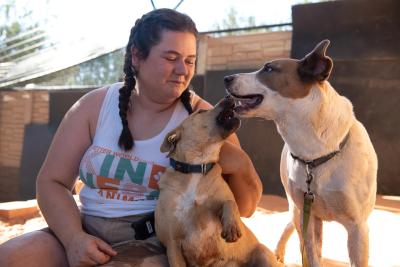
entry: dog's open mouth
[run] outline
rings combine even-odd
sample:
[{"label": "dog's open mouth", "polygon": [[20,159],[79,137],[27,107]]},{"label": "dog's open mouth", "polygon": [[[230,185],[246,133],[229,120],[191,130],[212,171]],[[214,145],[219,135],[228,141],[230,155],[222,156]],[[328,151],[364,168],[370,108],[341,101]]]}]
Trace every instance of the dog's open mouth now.
[{"label": "dog's open mouth", "polygon": [[222,125],[231,120],[235,117],[235,115],[232,108],[228,110],[223,110],[217,117],[217,121]]},{"label": "dog's open mouth", "polygon": [[233,97],[235,101],[235,105],[234,110],[235,111],[239,113],[243,112],[256,107],[257,106],[263,101],[264,96],[260,94],[241,95],[237,95],[232,93],[230,93]]},{"label": "dog's open mouth", "polygon": [[240,121],[238,117],[236,115],[234,111],[235,103],[232,98],[226,98],[220,103],[222,106],[222,111],[217,115],[216,120],[219,125],[226,131],[230,133],[231,132],[236,130],[240,125]]}]

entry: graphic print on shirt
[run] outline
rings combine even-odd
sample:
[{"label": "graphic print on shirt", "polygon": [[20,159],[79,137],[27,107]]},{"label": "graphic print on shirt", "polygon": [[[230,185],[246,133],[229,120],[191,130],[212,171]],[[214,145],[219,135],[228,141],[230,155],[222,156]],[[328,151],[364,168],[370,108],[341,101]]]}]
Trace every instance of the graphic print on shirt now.
[{"label": "graphic print on shirt", "polygon": [[[109,149],[97,146],[92,146],[83,157],[81,167],[79,171],[81,179],[86,186],[98,189],[97,193],[101,198],[108,199],[112,199],[126,201],[149,200],[157,200],[159,195],[158,182],[160,177],[165,171],[166,167],[151,162],[145,161],[131,154],[120,152],[116,152]],[[97,173],[93,166],[101,166]]]}]

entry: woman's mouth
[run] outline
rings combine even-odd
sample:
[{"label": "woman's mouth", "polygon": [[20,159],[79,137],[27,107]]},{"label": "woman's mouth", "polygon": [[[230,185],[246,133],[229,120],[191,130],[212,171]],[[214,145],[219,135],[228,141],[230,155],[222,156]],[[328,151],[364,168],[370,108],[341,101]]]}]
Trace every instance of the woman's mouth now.
[{"label": "woman's mouth", "polygon": [[184,84],[184,81],[180,81],[172,80],[168,82],[170,82],[176,84]]}]

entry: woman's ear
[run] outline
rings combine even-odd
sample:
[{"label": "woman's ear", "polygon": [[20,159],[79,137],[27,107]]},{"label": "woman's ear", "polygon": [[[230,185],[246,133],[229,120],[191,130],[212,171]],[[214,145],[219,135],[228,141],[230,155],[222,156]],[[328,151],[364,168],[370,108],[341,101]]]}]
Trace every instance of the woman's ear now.
[{"label": "woman's ear", "polygon": [[328,46],[329,46],[330,42],[329,40],[323,40],[308,54],[300,61],[299,68],[298,70],[301,77],[306,80],[316,81],[321,82],[328,79],[330,75],[333,65],[332,59],[326,55],[326,51]]},{"label": "woman's ear", "polygon": [[132,45],[131,48],[131,62],[133,67],[137,70],[138,70],[139,62],[138,50]]},{"label": "woman's ear", "polygon": [[178,140],[179,141],[181,134],[180,128],[177,128],[173,130],[166,135],[162,144],[160,148],[160,151],[163,153],[168,152],[167,158],[168,157],[175,151]]}]

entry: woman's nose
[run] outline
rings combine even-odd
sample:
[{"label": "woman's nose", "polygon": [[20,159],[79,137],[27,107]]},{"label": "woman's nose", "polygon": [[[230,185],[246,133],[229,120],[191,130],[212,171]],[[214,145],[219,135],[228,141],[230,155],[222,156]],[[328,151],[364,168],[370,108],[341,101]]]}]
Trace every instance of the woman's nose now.
[{"label": "woman's nose", "polygon": [[187,75],[188,71],[188,69],[185,62],[180,60],[176,62],[175,70],[176,74],[181,75]]}]

